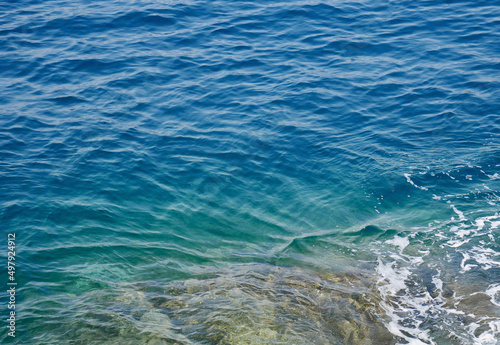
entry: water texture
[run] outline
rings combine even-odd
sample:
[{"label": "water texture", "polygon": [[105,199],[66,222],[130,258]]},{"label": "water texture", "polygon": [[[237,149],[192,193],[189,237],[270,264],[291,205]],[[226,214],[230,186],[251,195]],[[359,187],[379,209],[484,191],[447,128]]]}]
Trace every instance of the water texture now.
[{"label": "water texture", "polygon": [[[7,344],[440,344],[499,345],[500,341],[500,1],[492,1],[120,1],[25,1],[3,3],[0,18],[0,204],[2,258],[6,258],[7,233],[16,233],[17,322],[15,339],[7,335],[7,322],[1,327],[0,342]],[[2,285],[2,319],[6,320],[8,294]],[[2,284],[7,281],[7,269],[2,267]]]}]

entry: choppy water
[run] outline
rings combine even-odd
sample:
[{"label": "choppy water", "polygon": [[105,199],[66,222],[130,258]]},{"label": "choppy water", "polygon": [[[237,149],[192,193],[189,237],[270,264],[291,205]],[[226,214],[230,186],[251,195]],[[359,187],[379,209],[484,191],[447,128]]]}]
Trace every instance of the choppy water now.
[{"label": "choppy water", "polygon": [[[496,1],[105,1],[26,1],[3,3],[0,15],[0,180],[2,252],[6,254],[7,233],[17,233],[17,338],[7,336],[5,320],[0,337],[1,343],[46,344],[500,344],[500,90],[500,3]],[[6,318],[7,293],[2,293],[2,320]],[[2,284],[7,281],[7,271],[2,267]]]}]

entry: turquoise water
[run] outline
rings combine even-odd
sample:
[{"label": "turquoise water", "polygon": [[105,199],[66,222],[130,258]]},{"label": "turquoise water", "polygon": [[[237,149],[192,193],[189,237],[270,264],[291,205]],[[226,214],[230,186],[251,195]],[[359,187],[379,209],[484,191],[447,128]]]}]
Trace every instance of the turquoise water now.
[{"label": "turquoise water", "polygon": [[27,1],[4,4],[0,19],[0,202],[2,257],[7,258],[7,233],[16,233],[16,338],[7,335],[7,263],[2,270],[2,344],[45,344],[500,344],[500,88],[500,3],[496,1],[176,1]]}]

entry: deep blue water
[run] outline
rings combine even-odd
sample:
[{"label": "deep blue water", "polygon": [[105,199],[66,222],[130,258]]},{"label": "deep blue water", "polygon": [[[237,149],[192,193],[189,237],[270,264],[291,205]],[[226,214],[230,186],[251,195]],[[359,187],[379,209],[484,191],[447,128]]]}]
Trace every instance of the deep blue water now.
[{"label": "deep blue water", "polygon": [[[455,344],[500,345],[500,2],[496,1],[128,1],[32,1],[3,2],[0,19],[0,201],[2,267],[2,344]],[[16,233],[16,339],[7,335],[7,233]]]}]

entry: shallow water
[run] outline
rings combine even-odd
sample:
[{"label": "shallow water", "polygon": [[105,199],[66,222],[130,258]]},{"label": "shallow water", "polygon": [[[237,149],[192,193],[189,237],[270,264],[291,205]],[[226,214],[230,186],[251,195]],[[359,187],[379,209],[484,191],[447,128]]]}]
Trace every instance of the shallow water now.
[{"label": "shallow water", "polygon": [[17,327],[15,340],[2,331],[1,343],[38,344],[442,344],[500,344],[500,222],[499,9],[499,1],[370,1],[205,2],[195,1],[117,1],[97,2],[27,1],[5,4],[0,17],[0,168],[2,237],[16,232]]}]

